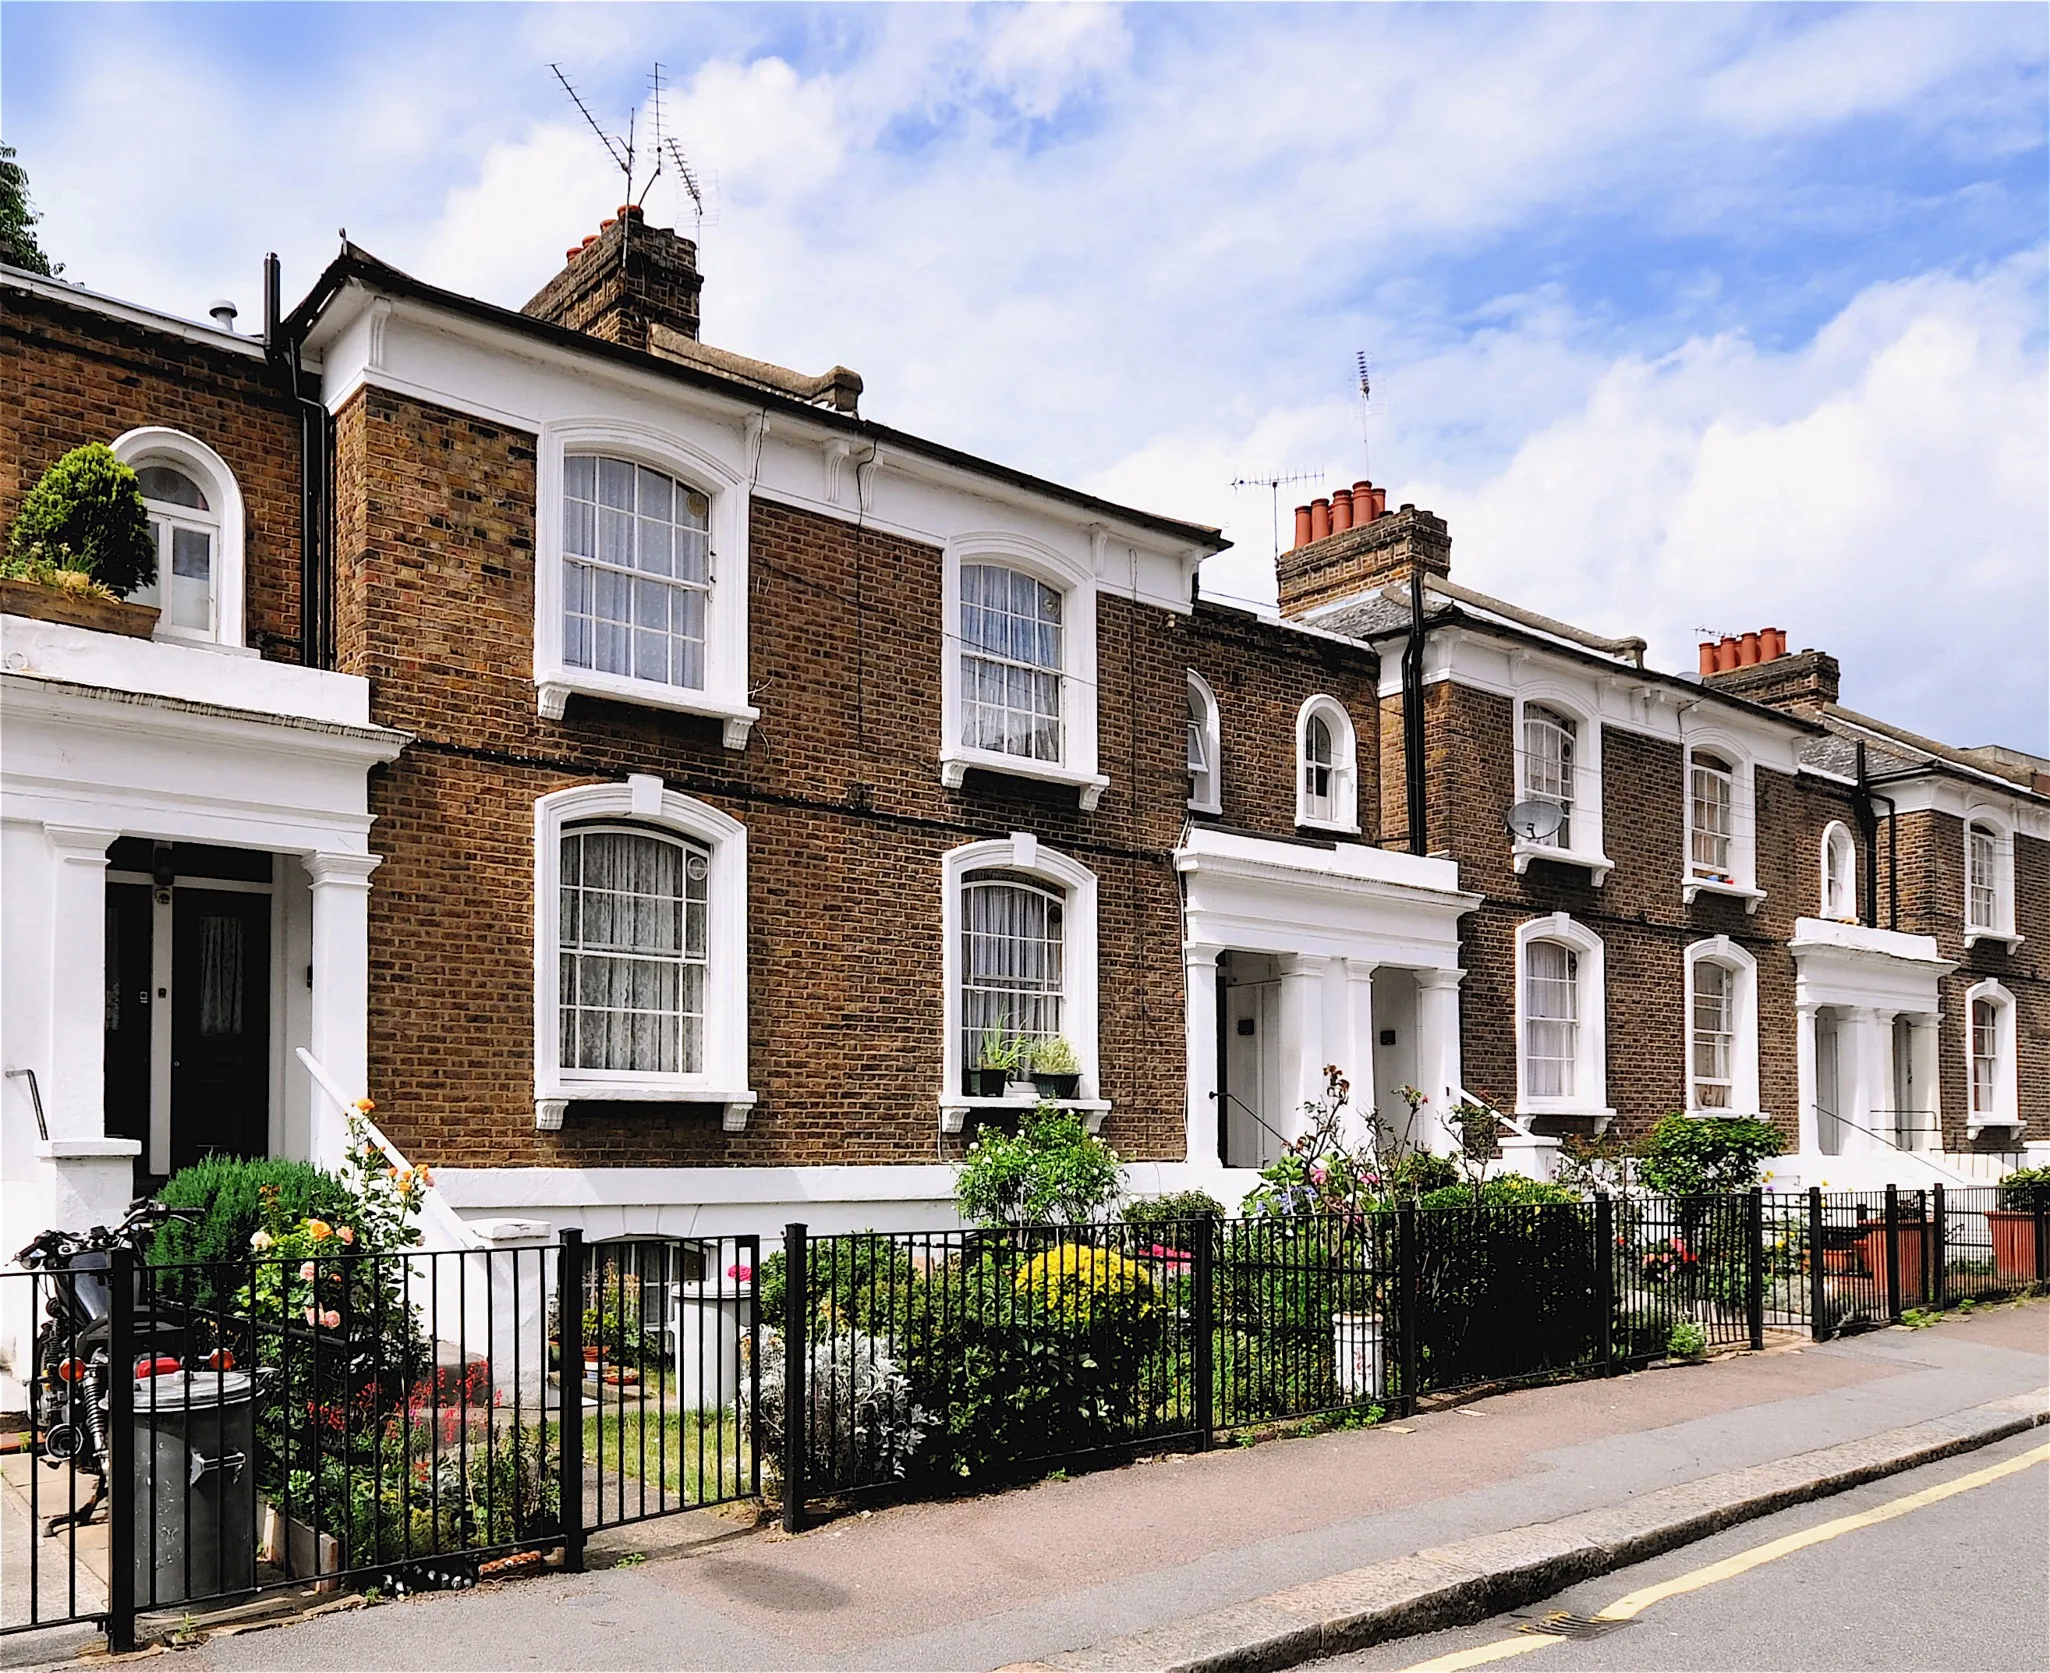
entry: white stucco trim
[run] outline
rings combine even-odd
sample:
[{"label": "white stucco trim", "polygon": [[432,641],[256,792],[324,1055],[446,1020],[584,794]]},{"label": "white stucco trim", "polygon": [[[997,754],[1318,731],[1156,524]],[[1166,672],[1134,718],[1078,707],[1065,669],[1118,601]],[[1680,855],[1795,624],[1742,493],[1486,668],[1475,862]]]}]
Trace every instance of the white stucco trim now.
[{"label": "white stucco trim", "polygon": [[[109,444],[117,459],[134,470],[155,464],[172,466],[193,477],[208,496],[211,516],[218,521],[218,540],[213,577],[216,631],[209,635],[168,627],[168,609],[156,628],[156,637],[194,642],[211,642],[235,649],[245,646],[245,509],[233,471],[215,450],[184,432],[164,426],[146,426],[128,430]],[[162,580],[168,594],[168,576]]]},{"label": "white stucco trim", "polygon": [[[1614,1116],[1606,1097],[1606,998],[1604,945],[1598,935],[1562,911],[1520,922],[1515,933],[1515,1018],[1518,1098],[1516,1112],[1519,1117],[1562,1116],[1593,1116],[1603,1121]],[[1578,996],[1574,1094],[1565,1097],[1533,1094],[1527,1090],[1526,999],[1527,952],[1533,942],[1558,942],[1575,952]]]},{"label": "white stucco trim", "polygon": [[[1357,742],[1355,725],[1345,705],[1329,694],[1317,693],[1305,700],[1298,710],[1295,728],[1295,822],[1299,828],[1351,835],[1359,834]],[[1333,752],[1330,816],[1318,818],[1311,810],[1311,797],[1306,784],[1308,726],[1313,717],[1324,720],[1331,733]]]},{"label": "white stucco trim", "polygon": [[959,1131],[968,1109],[1001,1102],[966,1097],[961,1034],[961,896],[963,884],[976,872],[995,870],[1031,877],[1063,894],[1063,958],[1062,1033],[1074,1048],[1082,1069],[1076,1105],[1098,1113],[1111,1107],[1099,1097],[1098,881],[1094,873],[1074,859],[1041,845],[1030,832],[1013,832],[1009,837],[960,845],[948,851],[942,859],[942,1077],[938,1095],[943,1130]]},{"label": "white stucco trim", "polygon": [[[748,696],[748,497],[745,480],[731,465],[678,432],[612,415],[582,415],[551,420],[539,426],[536,465],[534,674],[539,712],[551,719],[562,719],[569,696],[576,693],[719,719],[726,747],[742,750],[759,712]],[[563,460],[572,452],[628,459],[664,473],[707,495],[712,585],[707,606],[704,686],[689,688],[569,666],[563,658]]]},{"label": "white stucco trim", "polygon": [[[1723,934],[1691,944],[1685,951],[1683,1033],[1688,1113],[1709,1116],[1760,1116],[1756,959],[1747,949]],[[1719,965],[1732,974],[1732,1026],[1730,1103],[1727,1108],[1704,1107],[1699,1104],[1693,1053],[1694,1008],[1697,970],[1704,962]]]},{"label": "white stucco trim", "polygon": [[[1818,850],[1817,897],[1817,916],[1836,922],[1857,922],[1859,917],[1858,860],[1856,841],[1848,826],[1839,820],[1831,820],[1825,827]],[[1844,860],[1844,892],[1841,902],[1831,903],[1829,879],[1832,845],[1842,849]],[[1831,912],[1832,903],[1839,907],[1839,911]]]},{"label": "white stucco trim", "polygon": [[[728,1131],[742,1125],[757,1096],[748,1084],[746,827],[718,809],[665,788],[654,775],[633,775],[626,780],[575,787],[543,796],[535,803],[535,882],[534,1093],[538,1126],[561,1125],[565,1105],[578,1101],[653,1101],[720,1105]],[[706,1004],[703,1069],[694,1075],[572,1069],[560,1065],[558,926],[561,840],[565,826],[594,819],[614,820],[689,837],[711,849],[708,903]]]},{"label": "white stucco trim", "polygon": [[[941,725],[937,753],[941,780],[949,789],[962,787],[969,769],[1075,787],[1083,810],[1093,810],[1110,780],[1098,771],[1097,702],[1096,591],[1092,568],[1057,547],[1010,530],[983,528],[957,534],[944,548],[941,611],[936,638],[942,657]],[[966,648],[960,632],[960,572],[963,565],[986,564],[1021,571],[1062,594],[1061,670],[1062,755],[1060,761],[1042,761],[962,744],[962,660]]]}]

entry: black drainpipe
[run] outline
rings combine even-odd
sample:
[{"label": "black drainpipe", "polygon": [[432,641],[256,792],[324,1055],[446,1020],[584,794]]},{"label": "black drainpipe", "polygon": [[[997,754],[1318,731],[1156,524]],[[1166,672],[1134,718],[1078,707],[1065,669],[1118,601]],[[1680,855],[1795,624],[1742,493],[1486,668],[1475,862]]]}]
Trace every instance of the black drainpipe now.
[{"label": "black drainpipe", "polygon": [[1422,665],[1425,651],[1424,592],[1421,567],[1411,570],[1410,622],[1402,669],[1405,777],[1409,850],[1418,856],[1428,853],[1426,820],[1424,702]]},{"label": "black drainpipe", "polygon": [[276,253],[269,253],[264,262],[264,339],[273,369],[298,405],[301,431],[301,659],[304,666],[323,669],[333,665],[332,570],[328,560],[332,470],[332,432],[326,406],[305,392],[300,357],[301,339],[285,337],[282,327],[280,263]]}]

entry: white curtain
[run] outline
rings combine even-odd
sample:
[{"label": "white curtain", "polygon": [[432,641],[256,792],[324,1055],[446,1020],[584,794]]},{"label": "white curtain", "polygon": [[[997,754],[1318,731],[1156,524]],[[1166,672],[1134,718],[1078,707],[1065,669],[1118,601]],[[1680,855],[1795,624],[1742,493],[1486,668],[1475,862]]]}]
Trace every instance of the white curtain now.
[{"label": "white curtain", "polygon": [[962,741],[965,746],[1040,760],[1062,759],[1061,698],[1061,593],[1030,576],[996,566],[964,565],[960,571],[962,660]]},{"label": "white curtain", "polygon": [[570,830],[562,839],[559,938],[562,1066],[569,1068],[696,1074],[702,1066],[710,860],[706,849],[677,839],[612,828]]},{"label": "white curtain", "polygon": [[1724,966],[1703,960],[1694,966],[1693,1056],[1696,1108],[1727,1108],[1729,1104],[1733,1037],[1731,973]]},{"label": "white curtain", "polygon": [[200,975],[199,1032],[204,1036],[236,1036],[243,1032],[243,921],[235,916],[205,915],[200,920]]},{"label": "white curtain", "polygon": [[964,1034],[964,1065],[977,1066],[985,1032],[1041,1039],[1061,1033],[1063,908],[1058,896],[1030,884],[972,881],[963,888],[963,985],[961,1015]]},{"label": "white curtain", "polygon": [[1577,1088],[1578,1009],[1577,954],[1557,942],[1535,941],[1526,948],[1525,1005],[1526,1089],[1529,1095],[1543,1097],[1571,1097]]}]

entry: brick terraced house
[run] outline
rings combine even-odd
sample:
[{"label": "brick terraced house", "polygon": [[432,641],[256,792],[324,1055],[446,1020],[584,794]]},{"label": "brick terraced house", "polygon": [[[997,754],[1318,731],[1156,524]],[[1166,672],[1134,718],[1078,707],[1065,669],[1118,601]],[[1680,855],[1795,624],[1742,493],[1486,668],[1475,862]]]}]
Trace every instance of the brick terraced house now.
[{"label": "brick terraced house", "polygon": [[961,1147],[1036,1096],[982,1063],[986,1040],[1062,1038],[1075,1061],[1063,1098],[1101,1126],[1146,1190],[1200,1184],[1232,1197],[1290,1133],[1334,1062],[1384,1115],[1421,1088],[1429,1143],[1463,1094],[1507,1116],[1511,1165],[1543,1172],[1564,1132],[1642,1129],[1669,1109],[1769,1114],[1788,1136],[1781,1183],[1990,1178],[2050,1137],[2050,764],[2006,750],[1952,750],[1840,708],[1833,661],[1768,634],[1705,650],[1698,674],[1649,670],[1638,641],[1605,641],[1453,583],[1445,524],[1363,483],[1301,510],[1275,616],[1204,601],[1195,580],[1217,531],[1110,503],[863,419],[853,372],[806,376],[701,344],[694,245],[624,209],[520,312],[433,288],[348,245],[289,316],[271,294],[260,340],[6,270],[0,522],[56,456],[98,439],[137,465],[167,548],[170,597],[149,638],[5,616],[5,1236],[96,1216],[131,1184],[208,1150],[332,1157],[344,1100],[366,1090],[395,1149],[438,1169],[438,1233],[513,1242],[575,1224],[595,1238],[945,1222]]}]

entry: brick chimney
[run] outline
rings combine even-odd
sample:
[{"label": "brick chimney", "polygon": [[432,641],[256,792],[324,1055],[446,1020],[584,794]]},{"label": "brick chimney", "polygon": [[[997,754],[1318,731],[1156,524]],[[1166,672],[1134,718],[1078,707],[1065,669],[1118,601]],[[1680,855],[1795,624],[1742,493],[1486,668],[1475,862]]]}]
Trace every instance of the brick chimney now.
[{"label": "brick chimney", "polygon": [[627,205],[567,255],[566,266],[522,308],[523,313],[646,352],[650,349],[650,326],[659,324],[695,341],[699,334],[701,277],[695,267],[696,244],[667,228],[648,226],[638,205]]},{"label": "brick chimney", "polygon": [[1775,709],[1796,710],[1839,702],[1840,665],[1831,654],[1811,649],[1789,654],[1785,632],[1774,627],[1698,644],[1699,670],[1703,685]]},{"label": "brick chimney", "polygon": [[1279,599],[1283,615],[1300,616],[1315,608],[1380,589],[1392,583],[1406,583],[1413,570],[1442,577],[1450,573],[1450,537],[1444,521],[1407,503],[1391,514],[1386,508],[1386,490],[1363,481],[1296,509],[1296,545],[1277,560]]}]

